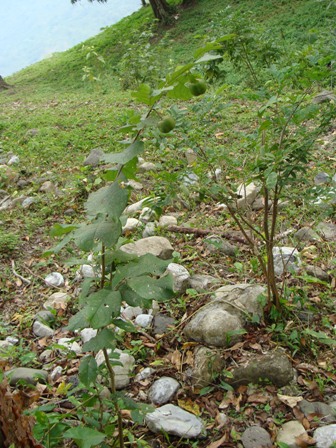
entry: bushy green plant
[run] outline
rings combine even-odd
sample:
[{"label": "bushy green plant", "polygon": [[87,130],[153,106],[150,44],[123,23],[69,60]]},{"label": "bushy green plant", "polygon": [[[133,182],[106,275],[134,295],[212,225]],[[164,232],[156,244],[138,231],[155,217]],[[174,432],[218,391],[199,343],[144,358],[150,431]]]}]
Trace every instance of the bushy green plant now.
[{"label": "bushy green plant", "polygon": [[19,236],[13,233],[9,232],[8,233],[2,230],[0,230],[0,254],[1,254],[5,255],[10,253],[16,249],[19,243]]}]

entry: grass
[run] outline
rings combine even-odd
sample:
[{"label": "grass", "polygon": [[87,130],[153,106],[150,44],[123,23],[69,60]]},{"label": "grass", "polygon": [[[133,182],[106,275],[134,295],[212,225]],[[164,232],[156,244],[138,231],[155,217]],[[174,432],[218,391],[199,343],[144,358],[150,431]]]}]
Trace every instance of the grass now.
[{"label": "grass", "polygon": [[[283,67],[294,59],[299,67],[310,52],[320,51],[328,67],[335,39],[332,33],[335,8],[329,1],[304,0],[288,1],[264,0],[232,2],[219,0],[198,0],[192,8],[180,9],[174,26],[163,28],[154,23],[150,8],[144,8],[86,42],[25,69],[6,79],[15,89],[0,93],[0,158],[12,152],[20,158],[19,164],[11,167],[21,181],[26,181],[23,187],[0,178],[0,187],[13,198],[34,197],[35,203],[25,210],[17,206],[0,213],[0,295],[3,302],[3,321],[18,323],[20,333],[26,342],[12,354],[17,364],[22,352],[27,353],[27,365],[31,355],[34,368],[38,364],[31,354],[41,351],[29,333],[32,317],[50,293],[43,281],[45,274],[60,269],[70,280],[66,288],[75,296],[77,286],[72,281],[76,270],[63,265],[61,257],[42,258],[42,253],[53,244],[48,235],[50,227],[57,222],[68,223],[82,219],[84,199],[103,182],[102,170],[83,166],[83,161],[94,147],[113,152],[122,150],[124,135],[120,129],[134,114],[143,112],[143,106],[134,103],[130,90],[122,90],[126,77],[131,90],[141,81],[130,74],[130,67],[140,66],[149,83],[153,83],[170,68],[190,61],[195,50],[207,41],[231,32],[238,18],[249,16],[259,42],[275,42],[280,51],[279,59]],[[258,121],[257,111],[264,102],[263,82],[270,77],[272,68],[258,63],[260,54],[252,50],[250,57],[257,70],[261,85],[255,85],[244,66],[227,58],[219,65],[218,78],[210,82],[206,95],[176,105],[171,101],[163,102],[158,112],[163,115],[169,112],[176,118],[177,125],[174,133],[162,139],[150,130],[146,134],[146,160],[160,162],[164,169],[150,175],[142,175],[145,191],[133,195],[132,201],[147,195],[160,196],[162,211],[176,213],[181,223],[189,222],[195,227],[224,231],[236,228],[229,215],[218,208],[218,198],[208,194],[210,168],[221,167],[223,179],[235,188],[249,177],[254,154],[250,142]],[[162,229],[159,233],[171,238],[182,262],[191,272],[214,275],[225,283],[252,281],[260,282],[260,270],[244,245],[240,246],[235,259],[207,252],[202,239],[180,234],[172,235]],[[305,174],[297,185],[286,190],[286,198],[289,202],[280,213],[278,232],[333,218],[334,207],[313,207],[307,193],[314,187],[313,178],[318,171],[326,171],[332,176],[335,171],[335,158],[332,128],[328,134],[330,141],[324,148],[318,144]],[[289,322],[257,329],[252,324],[249,336],[253,342],[266,341],[265,346],[282,345],[298,361],[310,362],[317,366],[330,356],[327,376],[320,373],[314,393],[322,399],[321,391],[335,387],[329,371],[335,360],[321,341],[304,332],[308,327],[297,318],[296,307]],[[300,302],[315,315],[313,328],[323,331],[332,339],[335,316],[332,301],[332,286],[294,277],[289,281],[288,292],[291,307]],[[318,264],[335,278],[334,243],[322,241],[308,250],[304,262]],[[169,304],[169,310],[178,322],[186,312],[191,314],[204,298],[191,295]],[[246,401],[242,419],[232,405],[229,410],[234,419],[228,439],[232,445],[250,420],[252,406]],[[196,191],[176,187],[182,176],[192,169],[201,179],[201,188]],[[126,345],[137,355],[142,365],[153,356],[153,348],[128,339]],[[334,88],[334,78],[331,70],[314,84],[314,91]],[[209,402],[219,405],[224,393],[217,388],[217,394],[209,395],[207,405],[203,403],[204,415],[213,424],[213,418],[206,410]],[[274,406],[266,411],[281,416],[283,421],[294,417],[288,410]],[[191,148],[199,155],[195,166],[188,166],[184,153]],[[40,191],[44,181],[51,181],[56,189],[48,193]],[[13,274],[12,259],[18,273],[32,282],[29,287]],[[83,80],[85,66],[100,82]],[[160,439],[164,446],[191,446],[179,442]],[[105,60],[103,65],[95,56],[85,59],[91,48]],[[179,351],[183,336],[178,332],[173,348]],[[61,312],[57,319],[65,325],[69,317]],[[251,211],[251,218],[260,223],[261,215]],[[165,366],[168,361],[155,351],[155,355]],[[197,400],[201,399],[187,388],[186,394]],[[208,446],[208,440],[194,443],[200,447]],[[147,67],[155,62],[155,68],[148,73]],[[213,438],[219,438],[218,432],[210,430]],[[7,329],[5,325],[0,330],[5,338]],[[308,399],[310,392],[302,386]]]}]

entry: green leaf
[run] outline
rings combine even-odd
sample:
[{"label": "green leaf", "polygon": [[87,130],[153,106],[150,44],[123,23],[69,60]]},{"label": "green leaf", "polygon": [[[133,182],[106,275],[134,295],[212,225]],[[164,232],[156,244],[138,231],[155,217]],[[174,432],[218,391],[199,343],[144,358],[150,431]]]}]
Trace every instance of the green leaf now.
[{"label": "green leaf", "polygon": [[132,278],[127,281],[128,286],[137,294],[147,300],[154,299],[158,301],[164,301],[174,296],[173,289],[173,280],[171,276],[167,275],[158,279],[154,279],[150,276],[144,275],[144,276]]},{"label": "green leaf", "polygon": [[199,58],[208,53],[211,51],[218,50],[222,49],[222,45],[218,42],[217,41],[213,42],[210,42],[201,48],[197,49],[195,53],[194,54],[194,59]]},{"label": "green leaf", "polygon": [[[92,351],[97,352],[101,349],[105,348],[109,348],[114,349],[115,347],[115,332],[107,328],[105,328],[98,332],[98,334],[83,345],[83,351]],[[112,323],[114,322],[113,320]]]},{"label": "green leaf", "polygon": [[108,216],[112,218],[119,218],[123,212],[127,205],[128,199],[129,194],[128,189],[121,187],[117,181],[115,181],[110,185],[101,188],[97,191],[91,194],[85,204],[85,208],[89,217],[97,216],[100,212],[101,213]]},{"label": "green leaf", "polygon": [[181,83],[176,84],[172,90],[168,92],[167,97],[174,99],[187,100],[191,99],[193,96],[191,92],[184,82],[179,82]]},{"label": "green leaf", "polygon": [[76,243],[79,248],[87,252],[93,249],[97,240],[102,241],[106,246],[110,246],[115,245],[122,233],[122,227],[119,219],[112,219],[107,221],[98,221],[92,224],[84,224],[75,232],[74,237]]},{"label": "green leaf", "polygon": [[81,329],[90,327],[90,324],[88,319],[87,310],[84,308],[71,317],[66,328],[68,330],[73,331]]},{"label": "green leaf", "polygon": [[72,233],[70,233],[66,235],[58,244],[42,254],[44,255],[42,256],[46,257],[59,252],[74,238],[74,234]]},{"label": "green leaf", "polygon": [[155,103],[158,98],[152,96],[152,89],[149,85],[145,84],[141,84],[138,88],[137,91],[132,92],[132,97],[139,101],[141,103],[143,103],[149,106],[151,106]]},{"label": "green leaf", "polygon": [[121,294],[117,291],[113,291],[105,289],[101,289],[101,290],[97,292],[92,294],[88,303],[85,307],[83,311],[85,310],[89,323],[92,328],[101,328],[106,326],[111,323],[112,319],[120,315],[121,299]]},{"label": "green leaf", "polygon": [[222,55],[214,54],[206,53],[208,54],[203,55],[201,58],[196,61],[196,63],[204,63],[209,62],[214,60],[223,59],[223,57]]},{"label": "green leaf", "polygon": [[79,370],[79,378],[82,383],[87,387],[89,387],[91,383],[95,383],[97,376],[98,370],[97,363],[94,357],[90,355],[83,357],[80,363]]},{"label": "green leaf", "polygon": [[266,180],[266,186],[268,190],[274,189],[278,181],[278,176],[276,172],[271,172],[268,176]]},{"label": "green leaf", "polygon": [[114,325],[128,333],[136,333],[137,331],[136,327],[130,322],[126,321],[124,321],[121,319],[114,319],[112,322]]},{"label": "green leaf", "polygon": [[102,433],[96,430],[81,426],[77,426],[79,427],[72,428],[68,430],[64,433],[64,438],[69,438],[74,440],[78,447],[83,448],[90,448],[98,445],[103,442],[106,436]]},{"label": "green leaf", "polygon": [[118,153],[106,154],[104,156],[104,160],[108,163],[125,164],[136,157],[143,152],[144,148],[144,143],[138,140],[134,142],[129,146],[122,152]]},{"label": "green leaf", "polygon": [[50,236],[54,237],[58,236],[62,236],[67,234],[71,232],[79,226],[75,225],[64,225],[57,223],[51,228],[50,235]]},{"label": "green leaf", "polygon": [[147,254],[138,258],[133,262],[129,262],[125,265],[119,265],[116,270],[113,281],[113,285],[116,285],[126,278],[131,278],[139,276],[146,274],[150,274],[158,276],[164,273],[171,260],[162,260],[155,256],[151,254]]}]

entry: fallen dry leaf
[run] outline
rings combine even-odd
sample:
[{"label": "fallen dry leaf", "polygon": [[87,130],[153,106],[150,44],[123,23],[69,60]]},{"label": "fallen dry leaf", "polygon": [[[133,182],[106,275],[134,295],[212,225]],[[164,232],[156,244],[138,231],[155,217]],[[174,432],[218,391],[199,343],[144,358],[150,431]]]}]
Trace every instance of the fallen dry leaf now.
[{"label": "fallen dry leaf", "polygon": [[209,444],[206,448],[218,448],[223,445],[224,442],[227,442],[227,437],[225,433],[224,436],[220,439],[216,441]]},{"label": "fallen dry leaf", "polygon": [[283,403],[292,408],[294,408],[299,402],[303,400],[303,397],[301,396],[297,397],[289,396],[285,395],[277,394],[278,399]]},{"label": "fallen dry leaf", "polygon": [[178,405],[183,409],[197,416],[201,415],[201,412],[199,407],[197,403],[194,401],[190,399],[184,399],[186,400],[178,399]]}]

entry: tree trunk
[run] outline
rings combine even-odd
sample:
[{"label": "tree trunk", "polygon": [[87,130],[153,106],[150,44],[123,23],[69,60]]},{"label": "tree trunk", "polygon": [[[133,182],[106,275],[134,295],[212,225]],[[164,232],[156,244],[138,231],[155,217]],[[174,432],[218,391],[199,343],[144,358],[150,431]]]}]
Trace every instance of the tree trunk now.
[{"label": "tree trunk", "polygon": [[6,82],[2,77],[1,75],[0,77],[0,91],[3,90],[5,90],[11,88],[11,86],[7,83]]},{"label": "tree trunk", "polygon": [[160,22],[167,23],[171,20],[171,16],[173,11],[173,8],[168,4],[166,0],[149,0],[151,6],[153,10],[155,18],[157,18]]}]

